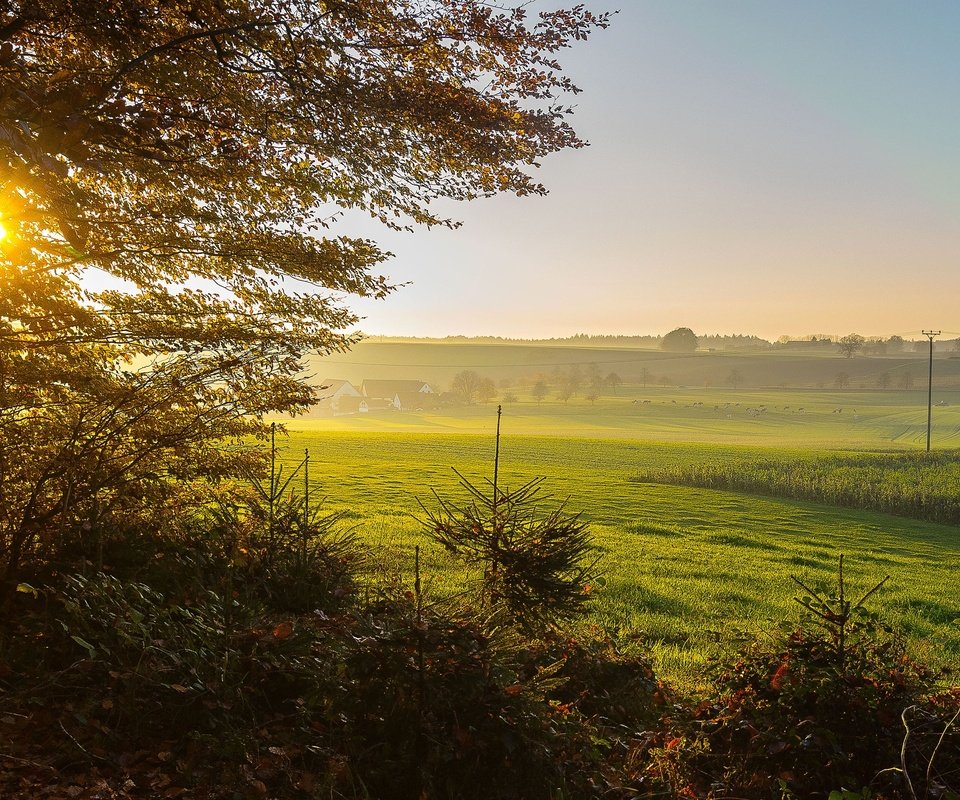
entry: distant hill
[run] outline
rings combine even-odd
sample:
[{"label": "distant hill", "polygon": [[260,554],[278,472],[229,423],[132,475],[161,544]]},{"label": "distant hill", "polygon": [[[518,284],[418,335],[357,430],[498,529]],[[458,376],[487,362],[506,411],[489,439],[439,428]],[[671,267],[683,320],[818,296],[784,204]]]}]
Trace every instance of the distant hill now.
[{"label": "distant hill", "polygon": [[[370,340],[357,344],[350,352],[309,359],[308,371],[319,378],[343,378],[357,385],[365,379],[415,379],[429,382],[438,392],[449,388],[455,373],[471,369],[503,386],[520,382],[555,379],[559,373],[575,368],[583,372],[615,373],[626,383],[655,385],[721,387],[728,386],[735,370],[742,388],[779,387],[795,389],[831,388],[841,378],[849,389],[898,388],[921,388],[927,381],[927,362],[923,352],[844,357],[834,347],[796,348],[778,346],[750,352],[700,350],[691,354],[676,354],[637,346],[577,345],[569,341],[546,343],[500,341],[496,342],[451,340]],[[935,356],[934,368],[935,386],[942,388],[960,388],[960,359],[950,352]]]}]

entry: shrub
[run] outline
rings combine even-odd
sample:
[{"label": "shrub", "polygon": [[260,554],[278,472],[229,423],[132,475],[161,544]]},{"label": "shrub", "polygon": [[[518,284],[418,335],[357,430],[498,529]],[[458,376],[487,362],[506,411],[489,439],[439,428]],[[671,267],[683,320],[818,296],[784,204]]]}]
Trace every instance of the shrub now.
[{"label": "shrub", "polygon": [[534,480],[513,491],[504,491],[494,487],[488,495],[461,476],[463,485],[471,494],[471,502],[459,507],[438,497],[440,508],[437,512],[428,511],[424,525],[429,536],[468,564],[482,568],[481,603],[490,607],[502,607],[520,624],[530,629],[579,615],[590,596],[594,584],[600,580],[586,523],[577,515],[566,514],[562,506],[541,516],[537,507],[542,479]]},{"label": "shrub", "polygon": [[810,612],[813,620],[770,641],[748,643],[734,658],[715,665],[713,695],[692,710],[687,723],[658,755],[675,787],[699,796],[714,791],[745,797],[769,797],[778,785],[799,797],[824,797],[832,790],[841,788],[857,791],[864,787],[900,786],[898,777],[888,769],[899,764],[903,733],[900,712],[921,700],[935,684],[936,675],[907,656],[902,639],[864,609],[863,602],[879,585],[857,602],[846,600],[842,561],[837,596],[828,599],[817,593],[799,599]]}]

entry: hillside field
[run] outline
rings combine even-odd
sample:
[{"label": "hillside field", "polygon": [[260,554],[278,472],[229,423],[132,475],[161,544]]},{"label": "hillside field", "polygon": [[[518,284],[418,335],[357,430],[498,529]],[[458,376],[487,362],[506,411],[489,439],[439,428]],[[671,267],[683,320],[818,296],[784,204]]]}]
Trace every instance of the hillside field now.
[{"label": "hillside field", "polygon": [[[909,636],[916,654],[942,665],[960,660],[960,584],[954,579],[960,566],[960,529],[878,513],[728,492],[633,482],[635,473],[697,462],[810,456],[809,449],[697,443],[674,443],[516,434],[514,418],[507,413],[501,449],[501,481],[509,487],[544,475],[544,509],[565,500],[569,511],[580,512],[591,522],[608,584],[597,592],[590,622],[612,630],[651,651],[660,672],[688,686],[699,681],[705,659],[729,647],[740,631],[758,634],[785,618],[796,619],[800,608],[792,601],[797,591],[789,575],[829,588],[840,552],[846,556],[851,585],[860,589],[890,573],[891,579],[873,606]],[[420,502],[431,507],[434,489],[448,499],[467,499],[451,466],[481,486],[492,473],[493,446],[491,409],[487,409],[488,436],[418,432],[331,432],[324,421],[295,421],[280,447],[281,458],[292,466],[309,447],[311,458],[311,487],[330,509],[343,510],[353,531],[388,557],[388,569],[412,581],[414,545],[422,545],[427,581],[437,597],[460,591],[466,578],[425,535],[416,518]]]},{"label": "hillside field", "polygon": [[[311,359],[307,370],[318,381],[328,378],[342,378],[358,384],[365,379],[418,379],[434,383],[438,389],[447,389],[457,371],[473,370],[498,382],[516,383],[549,377],[554,370],[577,366],[585,371],[595,364],[604,375],[614,371],[627,383],[643,383],[644,369],[648,386],[674,386],[724,388],[732,370],[740,372],[743,388],[831,389],[840,373],[848,375],[848,389],[899,388],[907,384],[917,391],[927,388],[927,352],[909,352],[844,358],[834,346],[819,347],[811,352],[777,349],[744,352],[699,350],[694,353],[671,353],[660,350],[621,346],[586,346],[523,342],[484,343],[464,342],[407,342],[366,339],[347,352]],[[960,390],[960,353],[937,351],[934,363],[934,388]]]},{"label": "hillside field", "polygon": [[[844,456],[848,481],[858,481],[879,454],[923,454],[927,423],[926,358],[917,353],[845,358],[828,347],[810,353],[785,351],[668,353],[640,348],[512,343],[364,342],[348,353],[329,356],[310,365],[314,378],[428,380],[437,393],[448,390],[456,372],[469,369],[497,382],[498,396],[490,403],[445,406],[431,411],[386,411],[325,417],[319,412],[288,421],[280,456],[292,465],[310,448],[312,489],[345,514],[356,533],[388,556],[389,569],[411,581],[414,545],[421,544],[430,585],[437,597],[459,592],[467,578],[429,541],[416,517],[438,492],[448,499],[467,500],[452,467],[478,485],[492,476],[496,405],[504,405],[500,480],[513,486],[543,475],[544,508],[562,501],[588,519],[601,554],[607,585],[598,591],[589,622],[612,630],[652,652],[661,673],[688,686],[702,679],[703,662],[730,646],[741,630],[754,635],[800,613],[791,574],[828,589],[840,554],[845,554],[852,585],[863,588],[888,575],[892,576],[874,606],[908,635],[917,654],[939,665],[960,662],[960,527],[807,500],[675,485],[708,466],[716,473],[748,471],[753,464],[802,464]],[[935,356],[932,439],[935,450],[960,448],[960,360],[941,353]],[[585,388],[565,401],[557,397],[558,374],[573,368],[605,376],[614,371],[623,383],[604,385],[591,401]],[[960,458],[947,454],[919,491],[936,493],[938,502],[954,506]],[[916,483],[914,471],[888,476],[892,486]],[[538,401],[531,389],[538,379],[549,385],[547,396]],[[743,379],[737,389],[726,384],[733,370]],[[924,470],[922,459],[909,469]]]}]

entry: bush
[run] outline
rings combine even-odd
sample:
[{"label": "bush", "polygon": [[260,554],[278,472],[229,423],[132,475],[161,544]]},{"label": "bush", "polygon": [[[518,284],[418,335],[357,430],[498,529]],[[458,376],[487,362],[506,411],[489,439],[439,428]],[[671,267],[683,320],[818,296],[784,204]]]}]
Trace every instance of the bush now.
[{"label": "bush", "polygon": [[900,715],[906,707],[919,703],[933,687],[938,676],[906,655],[903,640],[883,625],[861,605],[877,587],[855,603],[846,599],[841,562],[838,596],[829,598],[816,594],[799,599],[813,618],[772,641],[750,643],[733,658],[715,665],[713,695],[690,711],[686,726],[681,726],[658,755],[675,788],[701,796],[713,791],[745,797],[769,797],[777,785],[799,797],[825,797],[832,789],[900,788],[900,777],[889,768],[899,766],[903,732]]},{"label": "bush", "polygon": [[587,524],[578,514],[567,514],[562,505],[543,515],[537,505],[543,479],[536,479],[510,492],[493,485],[489,495],[461,476],[461,483],[471,496],[471,502],[459,507],[438,497],[439,510],[425,510],[424,528],[431,538],[469,565],[483,569],[479,601],[483,607],[503,609],[513,621],[530,631],[542,630],[554,623],[581,615],[595,585],[604,583],[596,569],[597,559]]}]

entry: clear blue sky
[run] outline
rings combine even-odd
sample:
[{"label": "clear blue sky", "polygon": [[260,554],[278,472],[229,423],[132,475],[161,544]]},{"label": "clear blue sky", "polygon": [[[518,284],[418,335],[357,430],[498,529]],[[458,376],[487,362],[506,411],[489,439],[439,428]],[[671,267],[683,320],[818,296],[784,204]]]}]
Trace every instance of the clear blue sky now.
[{"label": "clear blue sky", "polygon": [[[620,9],[611,28],[561,58],[580,88],[574,125],[592,147],[553,155],[538,173],[552,192],[545,198],[498,197],[453,208],[463,228],[398,234],[350,223],[341,231],[374,237],[397,256],[385,268],[392,280],[409,284],[384,301],[355,303],[368,334],[558,336],[576,333],[661,333],[683,324],[700,333],[737,332],[766,335],[818,333],[911,334],[930,327],[959,332],[960,256],[960,2],[718,0],[594,0],[586,4],[597,11]],[[563,4],[538,0],[534,7]]]}]

